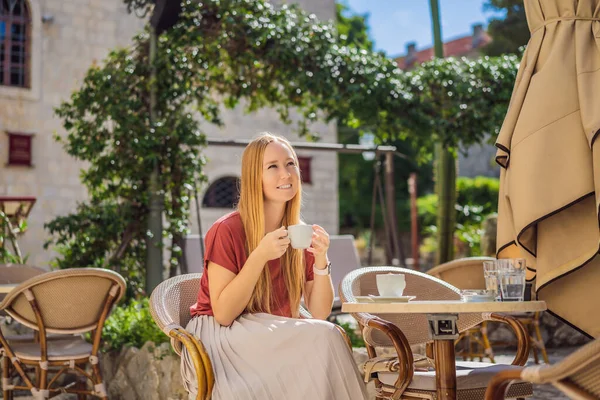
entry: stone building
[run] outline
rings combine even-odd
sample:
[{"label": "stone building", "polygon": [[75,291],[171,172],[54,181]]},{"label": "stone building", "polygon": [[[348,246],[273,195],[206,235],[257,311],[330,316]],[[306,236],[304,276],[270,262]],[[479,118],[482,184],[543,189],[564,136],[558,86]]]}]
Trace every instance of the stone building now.
[{"label": "stone building", "polygon": [[[91,63],[101,63],[110,50],[118,46],[126,46],[130,40],[143,26],[146,21],[127,13],[122,0],[0,0],[0,196],[31,196],[37,199],[28,220],[29,228],[19,242],[24,253],[29,255],[29,264],[45,267],[55,254],[42,248],[49,235],[42,226],[55,217],[73,212],[76,204],[86,198],[86,192],[79,180],[79,171],[82,165],[68,155],[53,139],[54,134],[65,135],[61,120],[54,115],[53,109],[78,88]],[[338,224],[337,158],[336,153],[299,151],[306,169],[310,169],[309,180],[304,186],[304,220],[322,225],[331,233],[337,233]],[[204,153],[209,161],[205,169],[210,185],[201,189],[201,220],[204,231],[219,217],[230,210],[227,198],[235,181],[240,175],[241,148],[210,146]],[[262,110],[252,115],[245,115],[240,108],[223,114],[225,128],[205,127],[210,138],[248,139],[263,130],[285,135],[293,141],[301,140],[292,134],[293,128],[282,124],[273,110]],[[335,18],[335,0],[299,0],[300,6],[324,20]],[[323,142],[336,142],[337,135],[335,125],[322,123],[311,127],[320,134]],[[15,163],[15,148],[10,146],[30,146],[31,156],[19,156]],[[198,233],[197,223],[193,222],[191,231]]]}]

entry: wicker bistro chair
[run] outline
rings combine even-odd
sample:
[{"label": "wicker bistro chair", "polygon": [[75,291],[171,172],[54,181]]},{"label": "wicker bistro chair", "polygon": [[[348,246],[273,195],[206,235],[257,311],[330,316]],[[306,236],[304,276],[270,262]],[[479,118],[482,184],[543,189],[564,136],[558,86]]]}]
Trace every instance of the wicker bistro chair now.
[{"label": "wicker bistro chair", "polygon": [[[180,356],[184,346],[190,355],[194,365],[198,382],[198,391],[197,400],[207,400],[211,398],[214,381],[214,374],[211,361],[202,342],[192,334],[184,329],[191,319],[190,308],[197,300],[201,273],[192,273],[177,276],[164,281],[153,290],[150,299],[150,311],[155,322],[161,330],[171,338],[171,344],[175,352]],[[335,325],[344,337],[347,344],[351,349],[351,342],[342,327]],[[301,307],[300,314],[302,318],[312,318],[309,312]]]},{"label": "wicker bistro chair", "polygon": [[580,348],[559,362],[553,365],[532,366],[498,373],[492,380],[485,395],[485,400],[498,400],[505,399],[504,395],[507,385],[514,380],[520,380],[538,384],[551,384],[561,391],[571,399],[580,400],[595,400],[600,399],[600,339],[596,339]]},{"label": "wicker bistro chair", "polygon": [[[39,333],[39,343],[7,340],[0,332],[0,342],[3,347],[4,358],[12,361],[12,369],[4,368],[2,386],[4,399],[9,398],[14,390],[30,390],[35,399],[45,399],[60,392],[75,393],[81,396],[92,395],[108,399],[102,378],[98,360],[103,325],[112,307],[122,296],[125,291],[126,283],[120,275],[110,270],[90,268],[79,268],[49,272],[26,280],[9,293],[0,305],[0,309],[6,312],[17,321]],[[94,386],[92,391],[84,387],[53,387],[59,377],[69,370],[76,372],[79,376],[90,380]],[[12,373],[17,373],[23,384],[18,386],[9,384]],[[88,343],[80,337],[67,335],[87,333],[92,332],[92,343]],[[65,335],[65,339],[48,341],[47,334],[52,333]],[[30,378],[29,373],[33,368],[36,373],[35,379]],[[85,372],[87,364],[91,364],[92,373]],[[49,367],[58,368],[58,372],[50,371]]]},{"label": "wicker bistro chair", "polygon": [[[492,261],[496,259],[489,257],[471,257],[453,260],[439,265],[426,272],[428,274],[444,281],[462,290],[473,289],[485,289],[486,287],[482,266],[484,261]],[[493,363],[495,362],[493,350],[488,337],[487,328],[488,321],[482,321],[482,323],[461,333],[455,344],[461,343],[465,345],[461,350],[457,351],[457,356],[462,356],[464,360],[474,360],[478,357],[481,362],[485,356]]]},{"label": "wicker bistro chair", "polygon": [[[412,353],[411,346],[426,344],[431,342],[427,317],[423,314],[387,314],[351,313],[362,329],[369,359],[364,365],[365,381],[374,380],[378,399],[437,399],[435,371],[431,368],[432,360]],[[404,273],[406,278],[405,295],[416,296],[416,300],[457,300],[461,298],[459,290],[445,282],[431,276],[405,268],[384,267],[366,267],[349,273],[341,282],[339,294],[345,302],[356,302],[355,296],[364,296],[378,293],[376,283],[376,275],[387,273]],[[457,362],[457,398],[466,400],[475,399],[483,399],[486,386],[493,375],[499,371],[517,367],[474,362]],[[525,365],[529,351],[529,342],[523,327],[513,318],[492,313],[461,314],[457,322],[459,331],[464,331],[486,320],[508,323],[513,328],[520,339],[519,346],[513,365]],[[520,398],[532,395],[532,385],[525,383],[518,383],[510,386],[507,398]],[[377,354],[385,349],[394,349],[397,355],[388,358]]]}]

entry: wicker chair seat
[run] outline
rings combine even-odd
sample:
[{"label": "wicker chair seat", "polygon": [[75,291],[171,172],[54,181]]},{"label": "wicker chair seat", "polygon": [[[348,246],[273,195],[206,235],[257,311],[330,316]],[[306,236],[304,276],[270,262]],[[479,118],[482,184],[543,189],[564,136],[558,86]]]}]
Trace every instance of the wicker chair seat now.
[{"label": "wicker chair seat", "polygon": [[[4,337],[7,341],[11,343],[16,342],[35,342],[35,337],[34,333],[22,333],[24,334],[5,335]],[[65,335],[55,334],[47,334],[47,340],[61,340],[65,339]]]},{"label": "wicker chair seat", "polygon": [[[494,375],[500,371],[511,369],[520,370],[518,366],[501,365],[489,363],[475,362],[464,362],[456,361],[456,368],[457,390],[481,389],[485,389]],[[436,391],[436,381],[435,370],[423,371],[416,369],[411,382],[407,388],[428,391]],[[387,372],[378,373],[378,378],[383,384],[393,386],[399,373]],[[532,384],[523,383],[523,385],[529,386],[532,391]]]},{"label": "wicker chair seat", "polygon": [[[533,395],[532,386],[525,383],[517,383],[510,386],[503,399],[518,399],[531,397]],[[403,394],[401,398],[403,400],[437,400],[437,395],[435,391],[427,391],[408,388]],[[486,388],[477,388],[475,389],[458,389],[456,395],[456,400],[480,400],[484,398]],[[384,385],[381,392],[387,396],[391,396],[395,388]]]},{"label": "wicker chair seat", "polygon": [[[48,341],[48,361],[64,361],[88,358],[92,353],[92,345],[81,338]],[[19,342],[15,343],[11,343],[11,347],[15,353],[16,357],[22,360],[41,360],[41,351],[39,343],[25,342]]]}]

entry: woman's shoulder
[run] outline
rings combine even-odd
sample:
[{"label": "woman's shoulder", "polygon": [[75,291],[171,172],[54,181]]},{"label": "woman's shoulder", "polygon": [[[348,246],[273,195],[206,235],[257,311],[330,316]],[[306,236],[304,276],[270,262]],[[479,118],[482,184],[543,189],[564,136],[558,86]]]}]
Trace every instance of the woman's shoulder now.
[{"label": "woman's shoulder", "polygon": [[211,233],[215,234],[223,228],[227,231],[233,233],[237,233],[243,231],[243,227],[240,215],[238,211],[234,211],[221,217],[216,221],[213,224],[207,233],[207,235]]}]

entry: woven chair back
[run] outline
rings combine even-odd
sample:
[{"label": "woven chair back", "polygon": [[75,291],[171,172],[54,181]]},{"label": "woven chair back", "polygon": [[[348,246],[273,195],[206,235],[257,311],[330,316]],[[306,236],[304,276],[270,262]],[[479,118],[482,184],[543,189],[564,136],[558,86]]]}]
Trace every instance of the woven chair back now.
[{"label": "woven chair back", "polygon": [[[521,376],[523,380],[537,384],[544,384],[551,383],[569,396],[569,398],[580,400],[600,399],[600,339],[597,338],[589,343],[582,346],[574,352],[555,364],[548,365],[527,367],[522,371]],[[576,391],[570,390],[574,387]]]},{"label": "woven chair back", "polygon": [[[201,273],[193,273],[176,276],[168,279],[164,281],[155,288],[151,295],[150,302],[150,311],[155,322],[162,331],[169,331],[164,328],[173,325],[178,325],[184,328],[186,327],[191,318],[190,307],[196,303],[202,275]],[[175,351],[181,355],[181,342],[171,339],[171,343]]]},{"label": "woven chair back", "polygon": [[462,290],[471,289],[486,289],[483,271],[483,262],[496,260],[494,258],[488,257],[470,257],[453,260],[439,265],[427,271],[428,274],[444,281]]},{"label": "woven chair back", "polygon": [[38,323],[33,309],[27,296],[33,296],[41,315],[46,331],[51,333],[68,334],[84,333],[96,328],[111,290],[116,290],[115,302],[121,298],[125,291],[126,283],[120,275],[110,270],[93,268],[75,268],[44,273],[24,281],[6,296],[0,307],[18,322],[35,330],[39,330]]}]

